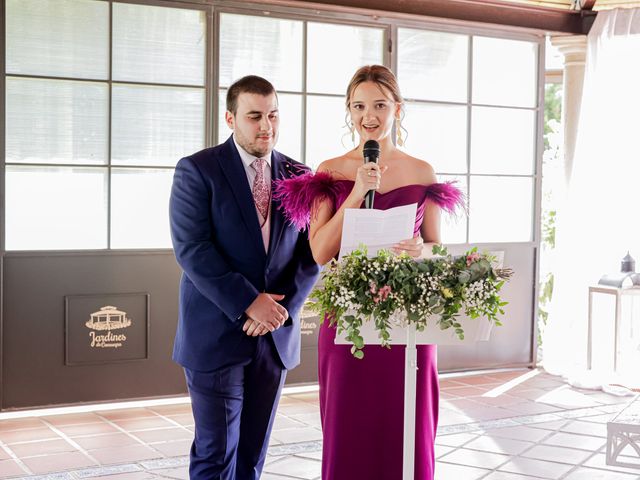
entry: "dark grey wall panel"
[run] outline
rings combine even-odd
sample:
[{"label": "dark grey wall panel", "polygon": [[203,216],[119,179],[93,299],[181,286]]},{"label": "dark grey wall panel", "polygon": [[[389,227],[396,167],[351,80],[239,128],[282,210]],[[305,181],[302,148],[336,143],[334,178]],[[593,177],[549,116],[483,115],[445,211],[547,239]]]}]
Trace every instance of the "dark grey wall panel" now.
[{"label": "dark grey wall panel", "polygon": [[[3,293],[5,297],[1,338],[3,348],[2,363],[2,410],[11,409],[187,394],[182,369],[171,361],[171,356],[178,311],[178,286],[181,273],[172,253],[111,252],[96,254],[12,254],[4,257]],[[107,305],[126,310],[134,325],[101,332],[111,332],[106,348],[99,351],[92,350],[90,343],[101,330],[85,326],[91,315]],[[287,384],[308,383],[317,381],[317,329],[308,324],[302,339],[302,365],[288,374]]]},{"label": "dark grey wall panel", "polygon": [[318,362],[317,345],[319,329],[319,318],[314,312],[303,310],[301,321],[301,362],[299,366],[287,373],[286,385],[297,384],[301,384],[316,383],[318,376]]},{"label": "dark grey wall panel", "polygon": [[[182,370],[170,360],[177,317],[177,294],[180,271],[171,252],[145,253],[64,254],[44,255],[11,254],[3,258],[3,296],[4,303],[2,339],[2,410],[30,407],[178,395],[186,393]],[[486,246],[490,250],[505,250],[505,265],[514,269],[515,276],[503,289],[504,298],[508,301],[503,327],[495,328],[490,341],[467,346],[444,346],[439,348],[439,368],[440,372],[531,364],[534,354],[534,296],[532,285],[534,280],[535,250],[531,244]],[[130,349],[113,349],[114,356],[107,350],[88,355],[86,343],[70,350],[72,357],[65,362],[66,337],[73,342],[89,342],[90,330],[83,324],[103,306],[118,306],[126,304],[138,333],[130,327],[112,331],[115,335],[126,334]],[[288,374],[287,385],[317,382],[317,317],[309,316],[304,319],[302,342],[302,364]],[[143,311],[148,297],[148,324],[140,323],[145,315],[133,312]],[[74,322],[75,332],[65,330],[68,321]],[[143,331],[149,336],[145,339],[131,337]],[[86,312],[79,314],[68,305]],[[453,247],[451,252],[458,253],[459,247]]]},{"label": "dark grey wall panel", "polygon": [[[183,394],[186,390],[181,369],[170,360],[177,315],[177,291],[180,271],[171,252],[154,253],[108,253],[102,254],[14,255],[4,257],[4,307],[2,341],[3,345],[3,385],[2,408],[6,409]],[[103,353],[99,363],[65,365],[65,297],[106,295],[111,295],[102,300],[118,301],[116,294],[148,294],[149,303],[148,328],[148,353],[146,359],[122,361],[119,347]],[[90,329],[86,328],[86,339],[75,334],[72,341],[88,341]],[[120,334],[127,329],[113,330],[113,334]],[[113,353],[114,362],[109,362],[109,353]],[[137,359],[142,355],[134,352]]]}]

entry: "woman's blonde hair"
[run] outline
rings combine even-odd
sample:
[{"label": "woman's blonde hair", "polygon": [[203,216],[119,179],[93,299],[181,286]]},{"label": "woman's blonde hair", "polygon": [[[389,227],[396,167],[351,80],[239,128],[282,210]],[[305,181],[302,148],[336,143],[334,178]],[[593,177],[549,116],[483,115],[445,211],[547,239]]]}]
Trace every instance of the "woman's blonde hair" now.
[{"label": "woman's blonde hair", "polygon": [[396,77],[392,71],[386,67],[381,65],[367,65],[358,69],[353,76],[348,85],[346,95],[346,107],[349,109],[351,97],[356,87],[365,82],[371,82],[376,83],[379,87],[383,87],[389,92],[396,103],[403,104],[404,101],[400,92]]}]

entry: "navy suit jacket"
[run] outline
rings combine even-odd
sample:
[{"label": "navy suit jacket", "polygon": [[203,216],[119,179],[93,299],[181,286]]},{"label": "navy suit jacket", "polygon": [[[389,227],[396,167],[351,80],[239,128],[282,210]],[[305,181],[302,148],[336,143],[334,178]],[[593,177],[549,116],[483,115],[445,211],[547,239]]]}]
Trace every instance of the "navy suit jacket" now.
[{"label": "navy suit jacket", "polygon": [[[258,337],[250,337],[241,329],[247,317],[243,313],[261,292],[284,294],[285,298],[280,302],[288,311],[290,316],[285,325],[271,334],[284,368],[291,369],[300,362],[300,328],[299,313],[318,276],[319,268],[313,259],[305,232],[299,232],[286,221],[276,202],[272,201],[269,251],[265,252],[257,214],[244,166],[231,136],[225,143],[199,152],[180,160],[176,167],[170,201],[170,218],[172,239],[176,258],[183,271],[179,294],[179,318],[172,359],[184,367],[199,371],[209,371],[244,362],[253,356]],[[303,165],[273,150],[271,158],[272,179],[288,178]]]}]

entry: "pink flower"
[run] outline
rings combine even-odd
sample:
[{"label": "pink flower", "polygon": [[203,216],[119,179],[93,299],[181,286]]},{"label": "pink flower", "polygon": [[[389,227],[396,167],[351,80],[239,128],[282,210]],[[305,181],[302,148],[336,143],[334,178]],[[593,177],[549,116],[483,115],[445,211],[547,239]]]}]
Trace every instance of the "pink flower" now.
[{"label": "pink flower", "polygon": [[[386,300],[388,296],[392,291],[390,286],[386,285],[378,289],[374,282],[370,282],[370,292],[374,295],[373,298],[374,303],[377,304]],[[377,294],[376,292],[377,289]]]},{"label": "pink flower", "polygon": [[379,289],[378,294],[379,297],[381,301],[382,301],[386,300],[388,296],[391,292],[392,291],[390,286],[386,285]]},{"label": "pink flower", "polygon": [[481,258],[480,254],[476,252],[473,252],[467,256],[466,261],[467,266],[469,266],[474,262],[480,259]]}]

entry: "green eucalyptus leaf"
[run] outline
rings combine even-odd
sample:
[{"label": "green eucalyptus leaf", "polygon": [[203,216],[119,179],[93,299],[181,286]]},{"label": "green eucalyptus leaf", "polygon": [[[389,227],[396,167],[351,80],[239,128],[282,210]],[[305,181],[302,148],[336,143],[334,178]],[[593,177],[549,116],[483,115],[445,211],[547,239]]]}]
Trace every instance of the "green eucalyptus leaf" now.
[{"label": "green eucalyptus leaf", "polygon": [[463,271],[459,273],[458,278],[458,282],[462,284],[464,284],[469,283],[471,279],[471,275],[470,272],[466,271]]}]

